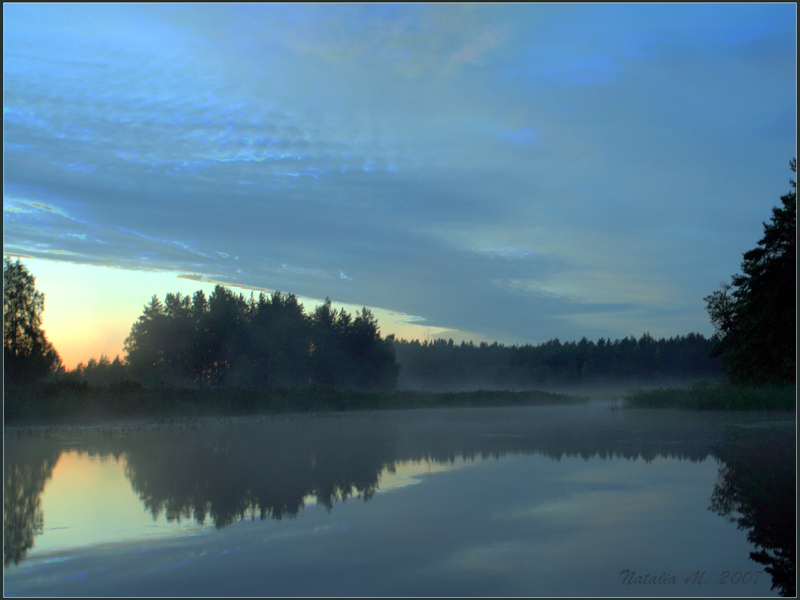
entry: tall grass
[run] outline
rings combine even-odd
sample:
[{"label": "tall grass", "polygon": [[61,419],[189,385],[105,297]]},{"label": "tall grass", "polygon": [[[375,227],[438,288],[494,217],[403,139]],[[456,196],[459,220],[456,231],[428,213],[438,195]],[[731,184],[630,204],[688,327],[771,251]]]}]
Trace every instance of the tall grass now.
[{"label": "tall grass", "polygon": [[623,407],[628,408],[677,408],[699,410],[723,410],[727,411],[744,410],[796,411],[796,385],[747,386],[723,382],[712,385],[697,385],[687,388],[674,388],[647,390],[638,390],[630,393],[623,399]]},{"label": "tall grass", "polygon": [[543,405],[585,402],[589,399],[540,391],[510,391],[480,390],[468,392],[444,393],[404,391],[384,392],[351,391],[326,388],[276,389],[218,388],[197,389],[177,388],[145,388],[136,384],[125,383],[102,387],[94,387],[73,382],[60,382],[39,386],[6,388],[4,396],[4,414],[6,422],[45,422],[118,418],[178,416],[219,416],[301,412],[315,412],[413,408],[500,406]]}]

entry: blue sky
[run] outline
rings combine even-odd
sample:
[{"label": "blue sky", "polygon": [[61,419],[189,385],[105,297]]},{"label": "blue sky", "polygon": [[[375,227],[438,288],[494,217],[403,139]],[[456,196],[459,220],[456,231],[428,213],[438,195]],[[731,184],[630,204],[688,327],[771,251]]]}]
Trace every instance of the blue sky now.
[{"label": "blue sky", "polygon": [[[483,339],[514,343],[587,338],[713,333],[702,299],[739,269],[742,253],[754,247],[781,194],[789,191],[789,160],[796,155],[796,5],[788,4],[548,4],[277,5],[271,4],[4,4],[4,254],[60,263],[111,266],[127,272],[163,273],[384,309],[416,317],[419,324]],[[138,283],[125,293],[142,306],[154,292]],[[59,300],[56,288],[48,290],[48,307]]]}]

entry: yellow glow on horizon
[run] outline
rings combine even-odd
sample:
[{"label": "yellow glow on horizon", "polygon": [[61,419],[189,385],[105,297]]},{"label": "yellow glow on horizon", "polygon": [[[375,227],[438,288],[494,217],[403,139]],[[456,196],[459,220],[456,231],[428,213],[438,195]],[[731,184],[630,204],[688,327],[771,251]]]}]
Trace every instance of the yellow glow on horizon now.
[{"label": "yellow glow on horizon", "polygon": [[[124,359],[123,344],[133,325],[142,313],[144,305],[156,294],[162,301],[168,292],[190,295],[201,289],[209,297],[217,283],[203,280],[190,279],[177,272],[130,270],[25,257],[18,257],[35,279],[36,289],[46,295],[42,324],[47,338],[59,354],[66,369],[72,370],[80,363],[105,355],[112,360],[118,355]],[[368,307],[377,318],[381,333],[385,337],[393,333],[398,339],[423,340],[447,336],[455,340],[480,338],[466,332],[417,324],[414,317],[384,309]],[[297,296],[308,314],[324,301]],[[332,302],[334,309],[344,309],[353,315],[363,306]],[[244,292],[247,297],[251,289],[258,295],[259,289],[227,285],[236,293]],[[13,261],[18,256],[5,254]]]},{"label": "yellow glow on horizon", "polygon": [[174,273],[126,270],[99,266],[22,257],[22,262],[34,277],[37,290],[45,294],[45,303],[42,324],[47,337],[61,357],[65,368],[74,369],[78,363],[105,355],[112,359],[116,356],[124,357],[123,344],[133,324],[141,314],[144,306],[154,294],[163,300],[167,292],[192,293],[200,288],[209,295],[215,285],[178,278]]}]

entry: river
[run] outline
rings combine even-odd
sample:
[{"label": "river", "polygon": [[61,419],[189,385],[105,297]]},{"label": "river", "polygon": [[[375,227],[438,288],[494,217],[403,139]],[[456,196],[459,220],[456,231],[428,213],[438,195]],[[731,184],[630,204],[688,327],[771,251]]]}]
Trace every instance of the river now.
[{"label": "river", "polygon": [[4,433],[4,595],[108,596],[775,596],[795,592],[796,426],[794,413],[744,413],[618,410],[605,401],[573,406],[408,410],[116,423],[102,426],[5,428]]}]

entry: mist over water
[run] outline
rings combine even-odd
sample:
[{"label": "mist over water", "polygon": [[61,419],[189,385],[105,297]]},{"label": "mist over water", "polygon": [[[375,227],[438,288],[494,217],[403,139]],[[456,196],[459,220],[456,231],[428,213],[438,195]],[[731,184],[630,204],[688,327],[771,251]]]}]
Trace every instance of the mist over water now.
[{"label": "mist over water", "polygon": [[614,380],[605,382],[563,384],[553,383],[526,386],[500,385],[490,380],[466,383],[455,382],[432,386],[418,380],[414,381],[403,380],[402,376],[397,390],[404,391],[425,391],[437,393],[457,392],[472,392],[481,390],[516,391],[540,391],[557,394],[586,398],[593,402],[621,400],[626,394],[636,390],[647,390],[665,388],[686,388],[699,385],[713,384],[725,380],[721,378],[705,379],[682,378],[634,379],[619,381]]},{"label": "mist over water", "polygon": [[[134,422],[100,427],[22,428],[5,430],[5,586],[12,594],[149,595],[405,595],[626,595],[767,594],[773,581],[766,572],[756,587],[727,587],[717,581],[723,570],[750,572],[764,570],[749,554],[765,548],[774,556],[793,556],[792,540],[770,537],[792,525],[795,441],[793,416],[775,413],[691,413],[668,410],[611,411],[607,402],[593,401],[582,405],[505,408],[410,410],[216,419],[177,419],[172,423]],[[678,588],[623,586],[619,572],[626,568],[643,574],[657,569],[681,576]],[[91,541],[80,541],[79,525],[58,505],[89,506],[97,524]],[[112,515],[144,514],[163,532],[154,538],[131,517],[121,528]],[[717,578],[707,587],[684,586],[683,581],[697,568]],[[81,479],[84,464],[120,475]],[[775,580],[785,584],[792,566],[780,558]],[[126,478],[128,493],[102,486]],[[102,511],[104,499],[118,508]]]}]

